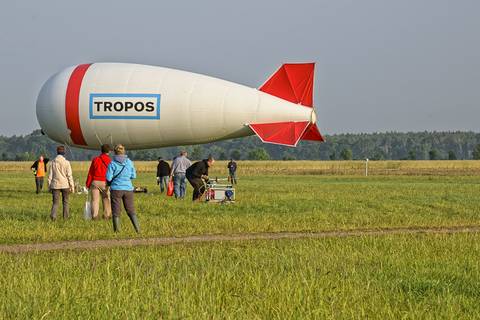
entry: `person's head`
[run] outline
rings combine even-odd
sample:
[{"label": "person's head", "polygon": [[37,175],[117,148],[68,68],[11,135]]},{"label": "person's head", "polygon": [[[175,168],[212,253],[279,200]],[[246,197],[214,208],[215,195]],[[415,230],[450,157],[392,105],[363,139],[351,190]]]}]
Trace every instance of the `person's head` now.
[{"label": "person's head", "polygon": [[158,159],[159,163],[161,161],[163,161],[163,157],[159,157]]},{"label": "person's head", "polygon": [[62,145],[58,146],[57,146],[56,150],[58,155],[65,155],[65,147]]},{"label": "person's head", "polygon": [[115,155],[125,155],[125,147],[121,144],[119,144],[115,146],[114,151]]},{"label": "person's head", "polygon": [[181,150],[180,156],[185,156],[185,158],[188,154],[187,151],[183,150],[182,152]]},{"label": "person's head", "polygon": [[39,157],[39,161],[43,161],[44,159],[43,155],[40,155]]},{"label": "person's head", "polygon": [[230,162],[233,162],[235,160],[231,159],[230,158]]},{"label": "person's head", "polygon": [[213,165],[215,161],[213,157],[213,156],[210,155],[207,159],[207,163],[209,167]]},{"label": "person's head", "polygon": [[101,153],[108,154],[111,150],[111,148],[109,144],[103,144],[101,147]]}]

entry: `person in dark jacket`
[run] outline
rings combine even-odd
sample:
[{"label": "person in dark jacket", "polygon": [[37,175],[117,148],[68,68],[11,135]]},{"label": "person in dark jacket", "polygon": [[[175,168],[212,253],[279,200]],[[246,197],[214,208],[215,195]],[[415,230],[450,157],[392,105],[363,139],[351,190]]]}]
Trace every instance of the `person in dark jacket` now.
[{"label": "person in dark jacket", "polygon": [[158,185],[159,183],[161,192],[163,193],[169,182],[170,170],[171,172],[170,166],[168,162],[164,161],[162,157],[158,157],[157,174],[157,183]]},{"label": "person in dark jacket", "polygon": [[213,165],[214,161],[213,157],[210,156],[209,158],[197,162],[191,165],[186,171],[186,177],[192,186],[194,190],[193,191],[193,201],[199,200],[205,191],[205,185],[203,180],[208,181],[208,172],[209,168]]},{"label": "person in dark jacket", "polygon": [[227,167],[229,171],[229,178],[228,176],[229,181],[233,184],[237,184],[236,174],[237,166],[236,162],[232,159],[231,159],[227,166]]},{"label": "person in dark jacket", "polygon": [[35,177],[36,193],[39,194],[43,188],[44,180],[45,175],[46,177],[47,165],[47,164],[49,160],[48,158],[44,158],[43,155],[40,155],[39,159],[35,161],[31,167],[31,171],[32,170]]}]

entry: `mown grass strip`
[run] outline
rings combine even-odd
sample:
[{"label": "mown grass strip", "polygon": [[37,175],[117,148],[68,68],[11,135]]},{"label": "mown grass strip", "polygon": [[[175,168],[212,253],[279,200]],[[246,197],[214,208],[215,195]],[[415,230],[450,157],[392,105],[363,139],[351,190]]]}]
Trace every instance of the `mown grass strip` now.
[{"label": "mown grass strip", "polygon": [[407,227],[376,229],[339,230],[320,232],[287,232],[265,233],[254,233],[221,235],[200,235],[181,237],[164,237],[148,238],[126,239],[119,239],[84,241],[70,241],[47,243],[26,244],[14,245],[0,245],[0,253],[20,253],[46,251],[71,250],[84,250],[106,248],[161,245],[169,245],[191,243],[238,241],[265,240],[323,238],[334,238],[360,236],[373,236],[407,234],[445,234],[468,233],[476,233],[480,231],[480,226],[473,225],[471,226],[437,227]]}]

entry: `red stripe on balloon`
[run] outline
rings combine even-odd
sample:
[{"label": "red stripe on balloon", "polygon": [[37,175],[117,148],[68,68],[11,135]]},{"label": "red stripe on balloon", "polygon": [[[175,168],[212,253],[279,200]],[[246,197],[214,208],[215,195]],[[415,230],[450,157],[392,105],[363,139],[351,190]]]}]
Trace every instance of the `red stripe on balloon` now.
[{"label": "red stripe on balloon", "polygon": [[72,73],[69,80],[66,92],[65,107],[65,111],[67,127],[70,131],[70,135],[73,143],[77,145],[87,145],[81,130],[79,110],[79,101],[81,85],[83,80],[84,76],[91,64],[81,64],[76,67]]}]

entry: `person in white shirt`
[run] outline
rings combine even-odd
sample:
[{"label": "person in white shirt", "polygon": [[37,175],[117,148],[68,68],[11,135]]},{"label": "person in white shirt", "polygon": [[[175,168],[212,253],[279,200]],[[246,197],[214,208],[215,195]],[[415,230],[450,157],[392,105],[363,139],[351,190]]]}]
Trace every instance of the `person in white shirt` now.
[{"label": "person in white shirt", "polygon": [[49,164],[48,183],[48,187],[53,196],[52,201],[52,205],[50,217],[53,221],[57,219],[57,211],[59,204],[61,194],[63,207],[63,218],[66,219],[69,217],[69,193],[74,193],[74,184],[70,162],[65,159],[65,146],[57,146],[57,155]]}]

